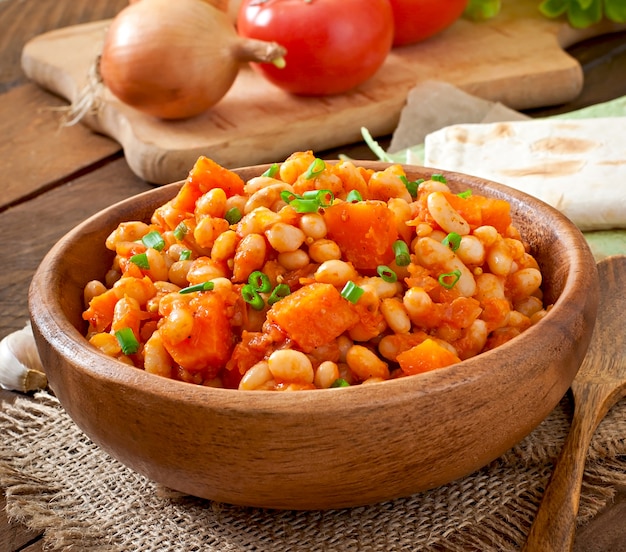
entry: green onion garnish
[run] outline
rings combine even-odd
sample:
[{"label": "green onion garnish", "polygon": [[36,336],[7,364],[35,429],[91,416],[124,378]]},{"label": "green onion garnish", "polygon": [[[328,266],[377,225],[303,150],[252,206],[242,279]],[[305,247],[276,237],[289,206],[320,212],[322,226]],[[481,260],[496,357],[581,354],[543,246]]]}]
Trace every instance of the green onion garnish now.
[{"label": "green onion garnish", "polygon": [[448,246],[452,251],[456,251],[459,247],[461,242],[461,236],[457,233],[451,232],[442,240],[442,244]]},{"label": "green onion garnish", "polygon": [[279,165],[278,163],[273,163],[261,176],[273,178],[271,177],[274,177],[279,170]]},{"label": "green onion garnish", "polygon": [[413,181],[409,181],[405,175],[402,175],[399,177],[405,186],[407,190],[413,198],[417,197],[418,189],[419,185],[424,182],[424,178]]},{"label": "green onion garnish", "polygon": [[363,200],[362,195],[356,190],[351,190],[348,194],[346,198],[346,201],[351,203],[355,203],[359,202]]},{"label": "green onion garnish", "polygon": [[264,300],[254,288],[254,286],[250,284],[245,284],[241,289],[241,294],[245,302],[249,304],[253,309],[258,310],[262,310],[264,307]]},{"label": "green onion garnish", "polygon": [[325,162],[321,159],[315,158],[316,159],[312,162],[303,176],[306,179],[312,179],[318,176],[325,170],[326,166]]},{"label": "green onion garnish", "polygon": [[186,294],[194,292],[207,291],[212,291],[214,288],[214,282],[210,281],[205,282],[186,287],[178,291],[181,294]]},{"label": "green onion garnish", "polygon": [[379,265],[377,268],[377,273],[385,282],[394,283],[397,281],[397,275],[392,269],[385,265]]},{"label": "green onion garnish", "polygon": [[114,333],[123,353],[129,355],[137,353],[139,347],[139,343],[130,327],[124,327]]},{"label": "green onion garnish", "polygon": [[407,244],[402,240],[396,240],[393,245],[393,250],[395,257],[395,261],[398,266],[408,266],[411,262],[409,250]]},{"label": "green onion garnish", "polygon": [[447,179],[441,174],[432,174],[430,178],[431,180],[440,182],[445,184],[446,182],[447,184]]},{"label": "green onion garnish", "polygon": [[323,189],[321,190],[313,190],[304,192],[302,198],[307,200],[310,199],[315,199],[317,202],[319,207],[330,207],[334,200],[334,196],[332,191]]},{"label": "green onion garnish", "polygon": [[307,199],[300,197],[295,198],[288,204],[291,206],[299,213],[308,213],[317,212],[320,206],[320,205],[317,199]]},{"label": "green onion garnish", "polygon": [[189,260],[191,257],[192,252],[188,249],[183,249],[185,250],[182,250],[179,256],[179,260],[183,261],[185,260]]},{"label": "green onion garnish", "polygon": [[173,232],[177,240],[182,241],[186,235],[188,231],[188,229],[184,222],[180,222],[176,227]]},{"label": "green onion garnish", "polygon": [[341,296],[355,305],[364,292],[364,290],[352,281],[350,279],[345,285],[341,292]]},{"label": "green onion garnish", "polygon": [[347,387],[351,385],[345,380],[346,379],[341,378],[338,378],[330,384],[330,388],[336,388]]},{"label": "green onion garnish", "polygon": [[141,240],[143,244],[147,247],[160,251],[164,248],[166,244],[162,236],[157,230],[149,232],[143,236]]},{"label": "green onion garnish", "polygon": [[281,283],[276,286],[272,292],[268,299],[268,304],[272,305],[281,299],[289,295],[291,292],[289,285],[284,283]]},{"label": "green onion garnish", "polygon": [[130,262],[138,266],[139,268],[149,270],[150,266],[147,255],[146,253],[139,253],[141,254],[136,254],[130,257]]},{"label": "green onion garnish", "polygon": [[272,290],[271,283],[269,278],[266,274],[261,271],[255,271],[250,274],[248,279],[248,283],[256,292],[261,293],[266,293]]},{"label": "green onion garnish", "polygon": [[233,207],[227,211],[224,216],[224,217],[231,225],[239,222],[243,216],[239,208],[235,207]]},{"label": "green onion garnish", "polygon": [[280,192],[280,196],[283,201],[289,204],[290,203],[294,200],[300,197],[296,194],[292,192],[287,190],[284,190]]},{"label": "green onion garnish", "polygon": [[469,189],[465,191],[457,194],[457,196],[463,199],[467,199],[467,198],[471,197],[472,193],[473,192]]},{"label": "green onion garnish", "polygon": [[443,287],[447,289],[452,289],[456,284],[459,280],[461,276],[461,271],[457,269],[452,272],[441,274],[438,279],[439,284]]}]

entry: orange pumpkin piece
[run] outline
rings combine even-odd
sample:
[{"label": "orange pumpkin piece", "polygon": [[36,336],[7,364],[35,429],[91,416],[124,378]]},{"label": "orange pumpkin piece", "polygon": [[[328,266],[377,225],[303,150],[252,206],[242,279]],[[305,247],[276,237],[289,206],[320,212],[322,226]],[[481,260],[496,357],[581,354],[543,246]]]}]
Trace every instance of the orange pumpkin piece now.
[{"label": "orange pumpkin piece", "polygon": [[328,229],[328,237],[337,243],[345,260],[351,262],[357,270],[374,270],[381,264],[388,264],[394,259],[393,244],[398,238],[398,233],[394,215],[383,201],[361,201],[356,203],[338,203],[325,209],[323,216]]},{"label": "orange pumpkin piece", "polygon": [[190,372],[204,371],[208,380],[215,377],[221,368],[225,366],[231,355],[233,344],[233,337],[229,319],[226,313],[225,301],[218,294],[209,292],[200,294],[190,302],[189,306],[193,312],[193,327],[187,338],[181,341],[171,339],[167,331],[163,327],[161,331],[164,347],[176,363]]},{"label": "orange pumpkin piece", "polygon": [[487,225],[495,227],[500,234],[504,234],[511,223],[510,204],[505,200],[475,195],[471,195],[465,198],[451,193],[445,193],[446,197],[451,206],[474,228],[483,225]]},{"label": "orange pumpkin piece", "polygon": [[359,321],[359,317],[349,302],[343,298],[338,290],[333,285],[322,283],[315,283],[299,289],[281,300],[275,303],[267,313],[267,323],[276,325],[305,352],[310,352],[316,348],[332,341]]},{"label": "orange pumpkin piece", "polygon": [[450,351],[446,349],[433,340],[429,338],[421,343],[404,352],[399,354],[396,359],[403,371],[408,375],[413,375],[430,371],[441,368],[460,362],[460,358]]},{"label": "orange pumpkin piece", "polygon": [[188,212],[193,212],[196,202],[203,194],[212,189],[217,188],[223,189],[228,197],[235,195],[240,195],[244,193],[244,182],[237,174],[223,167],[212,160],[204,156],[200,156],[194,165],[181,189],[173,201],[173,205],[175,209]]}]

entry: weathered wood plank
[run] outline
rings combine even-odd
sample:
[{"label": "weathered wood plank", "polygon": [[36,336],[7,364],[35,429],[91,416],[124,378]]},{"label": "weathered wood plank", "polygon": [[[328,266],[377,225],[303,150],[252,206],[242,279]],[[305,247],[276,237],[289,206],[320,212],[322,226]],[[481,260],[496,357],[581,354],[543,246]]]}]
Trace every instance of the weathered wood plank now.
[{"label": "weathered wood plank", "polygon": [[82,125],[60,128],[60,113],[53,110],[68,103],[44,91],[32,83],[27,83],[11,90],[0,96],[0,157],[2,192],[0,196],[0,211],[9,206],[80,174],[121,151],[120,146],[112,140],[89,130]]},{"label": "weathered wood plank", "polygon": [[95,171],[71,181],[27,202],[0,213],[0,226],[4,235],[0,245],[0,256],[3,262],[3,269],[0,273],[0,338],[24,325],[28,315],[27,291],[33,274],[46,252],[60,237],[85,218],[111,204],[135,194],[148,190],[151,186],[133,175],[123,159],[118,159]]}]

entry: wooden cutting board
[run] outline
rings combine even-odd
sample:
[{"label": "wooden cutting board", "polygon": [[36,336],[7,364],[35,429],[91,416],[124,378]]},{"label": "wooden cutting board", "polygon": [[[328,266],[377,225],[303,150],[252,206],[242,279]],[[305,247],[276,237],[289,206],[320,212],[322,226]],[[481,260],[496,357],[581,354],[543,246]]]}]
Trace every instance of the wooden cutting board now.
[{"label": "wooden cutting board", "polygon": [[[461,19],[445,32],[421,44],[394,49],[384,65],[374,77],[354,91],[333,97],[307,98],[292,96],[275,87],[247,67],[243,68],[231,89],[218,105],[198,117],[183,121],[159,121],[122,104],[106,91],[98,112],[82,120],[87,126],[116,140],[122,145],[130,167],[138,176],[152,183],[162,184],[184,178],[199,155],[207,155],[228,168],[282,160],[292,152],[309,149],[318,151],[360,141],[362,125],[375,136],[391,133],[396,126],[408,92],[418,83],[430,79],[446,81],[482,98],[503,103],[517,110],[563,103],[575,99],[582,87],[582,70],[578,63],[564,52],[565,47],[586,38],[625,27],[605,24],[584,30],[574,30],[563,22],[545,19],[537,10],[538,0],[504,0],[501,14],[490,22],[476,23]],[[43,87],[71,101],[77,98],[102,44],[108,20],[59,29],[36,37],[23,47],[22,66],[27,76]]]}]

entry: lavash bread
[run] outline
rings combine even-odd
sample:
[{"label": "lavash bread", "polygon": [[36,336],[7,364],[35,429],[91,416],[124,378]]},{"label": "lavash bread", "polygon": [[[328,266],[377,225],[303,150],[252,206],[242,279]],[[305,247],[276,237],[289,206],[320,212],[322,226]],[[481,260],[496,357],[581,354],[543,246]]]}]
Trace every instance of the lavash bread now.
[{"label": "lavash bread", "polygon": [[565,120],[543,119],[483,124],[461,124],[448,126],[427,135],[425,139],[424,165],[431,167],[473,175],[501,183],[533,195],[560,210],[583,231],[626,227],[626,117]]}]

